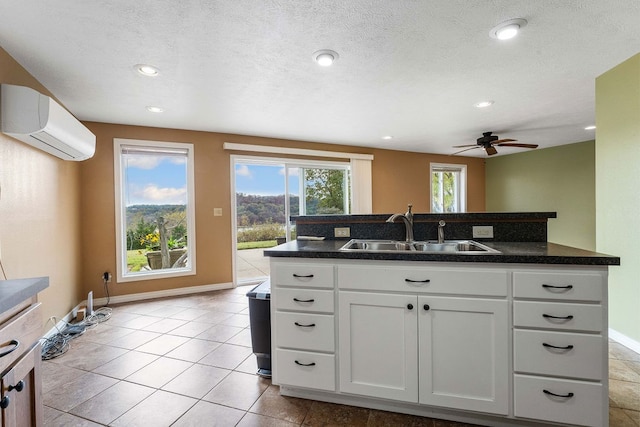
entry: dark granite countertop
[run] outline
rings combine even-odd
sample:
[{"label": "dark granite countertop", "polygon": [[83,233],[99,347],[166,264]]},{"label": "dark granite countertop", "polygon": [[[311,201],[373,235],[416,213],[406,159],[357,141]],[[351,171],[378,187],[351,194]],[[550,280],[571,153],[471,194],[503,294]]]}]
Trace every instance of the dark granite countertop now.
[{"label": "dark granite countertop", "polygon": [[3,313],[11,308],[35,295],[49,286],[49,277],[37,277],[39,278],[34,278],[7,280],[0,281],[0,313]]},{"label": "dark granite countertop", "polygon": [[501,252],[500,254],[485,254],[471,255],[448,253],[397,252],[350,252],[338,250],[348,241],[344,240],[324,240],[322,241],[293,241],[265,250],[263,255],[273,257],[312,258],[319,259],[356,259],[379,260],[420,261],[455,262],[494,263],[560,264],[567,265],[620,265],[620,258],[603,254],[547,242],[480,242]]}]

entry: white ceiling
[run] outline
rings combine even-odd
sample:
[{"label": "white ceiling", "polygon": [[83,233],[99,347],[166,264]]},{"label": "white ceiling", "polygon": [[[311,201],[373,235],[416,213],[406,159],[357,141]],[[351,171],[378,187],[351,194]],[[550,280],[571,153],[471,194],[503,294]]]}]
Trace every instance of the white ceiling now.
[{"label": "white ceiling", "polygon": [[[0,46],[16,59],[81,120],[240,134],[444,154],[454,153],[453,145],[474,143],[483,131],[495,131],[499,136],[547,147],[594,139],[595,132],[583,129],[595,122],[595,78],[640,51],[640,0],[259,0],[113,0],[91,1],[51,0],[1,0],[0,5]],[[517,38],[502,42],[489,37],[490,28],[511,18],[524,18],[529,22]],[[341,58],[330,68],[319,67],[311,58],[319,48],[337,50]],[[140,76],[133,67],[140,63],[156,65],[162,74],[154,78]],[[474,107],[476,101],[495,100],[494,106],[481,110]],[[154,115],[144,108],[149,105],[163,106],[166,112]],[[484,150],[473,150],[463,155],[485,156]],[[522,150],[501,148],[501,155]],[[393,135],[391,142],[380,139],[383,135]]]}]

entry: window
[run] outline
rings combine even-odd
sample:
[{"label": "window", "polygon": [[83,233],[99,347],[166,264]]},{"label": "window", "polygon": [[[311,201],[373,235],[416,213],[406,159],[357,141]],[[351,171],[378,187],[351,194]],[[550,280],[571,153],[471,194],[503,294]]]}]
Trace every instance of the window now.
[{"label": "window", "polygon": [[114,139],[114,166],[116,205],[116,226],[117,268],[118,281],[133,281],[195,274],[194,159],[193,161],[193,144]]},{"label": "window", "polygon": [[431,163],[430,167],[431,173],[431,212],[438,213],[465,212],[466,208],[466,165],[442,164]]}]

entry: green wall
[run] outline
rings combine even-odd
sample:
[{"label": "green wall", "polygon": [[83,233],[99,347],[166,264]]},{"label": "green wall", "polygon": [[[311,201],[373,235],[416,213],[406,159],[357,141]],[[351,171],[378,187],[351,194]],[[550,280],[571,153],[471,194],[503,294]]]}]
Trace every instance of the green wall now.
[{"label": "green wall", "polygon": [[596,78],[596,123],[597,127],[596,150],[596,230],[597,251],[621,256],[621,267],[611,267],[609,278],[609,322],[611,328],[640,343],[640,153],[640,53]]},{"label": "green wall", "polygon": [[557,212],[557,219],[548,219],[548,241],[589,250],[595,250],[595,141],[579,143],[544,149],[538,149],[510,155],[488,158],[486,162],[486,211],[550,211]]}]

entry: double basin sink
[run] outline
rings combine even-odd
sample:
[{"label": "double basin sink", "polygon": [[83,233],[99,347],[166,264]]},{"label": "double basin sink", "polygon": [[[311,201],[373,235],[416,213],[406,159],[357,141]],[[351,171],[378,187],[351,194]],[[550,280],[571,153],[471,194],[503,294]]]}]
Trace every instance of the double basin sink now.
[{"label": "double basin sink", "polygon": [[356,252],[409,252],[432,253],[477,254],[499,254],[500,252],[487,246],[471,240],[449,240],[439,243],[436,241],[417,241],[411,242],[386,240],[352,239],[340,248],[341,251]]}]

